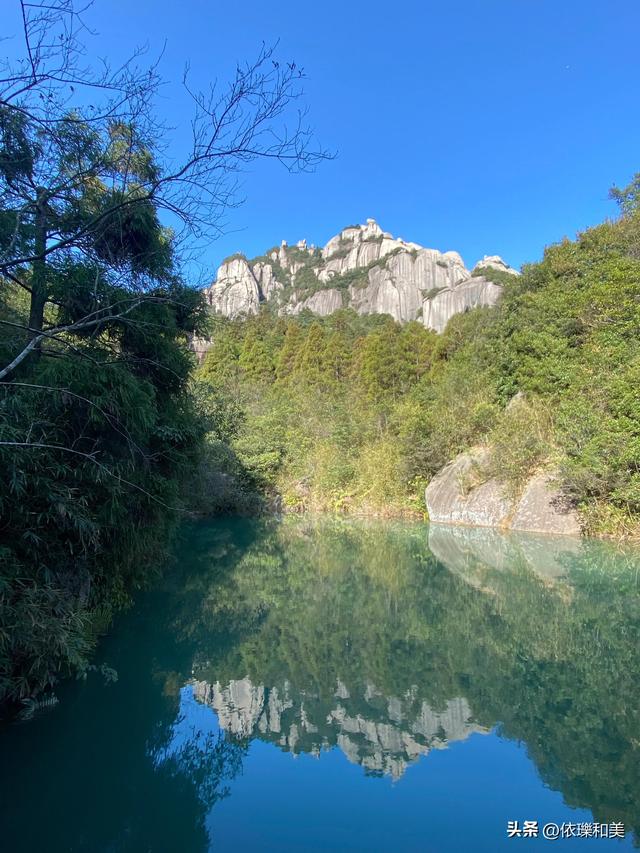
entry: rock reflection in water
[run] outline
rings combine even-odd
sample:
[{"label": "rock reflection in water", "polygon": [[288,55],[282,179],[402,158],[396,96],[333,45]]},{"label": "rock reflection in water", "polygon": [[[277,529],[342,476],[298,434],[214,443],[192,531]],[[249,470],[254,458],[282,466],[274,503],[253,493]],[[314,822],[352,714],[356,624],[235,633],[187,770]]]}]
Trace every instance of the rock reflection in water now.
[{"label": "rock reflection in water", "polygon": [[640,771],[634,757],[640,738],[637,645],[640,638],[639,549],[561,537],[545,537],[480,529],[287,517],[254,543],[226,576],[207,592],[202,624],[233,625],[238,637],[222,655],[204,642],[192,669],[197,699],[213,708],[230,738],[266,740],[287,751],[317,755],[334,746],[369,773],[400,779],[409,765],[430,752],[478,733],[495,731],[525,745],[545,784],[562,792],[568,805],[591,809],[600,820],[621,820],[637,827]]},{"label": "rock reflection in water", "polygon": [[296,697],[291,685],[285,681],[282,688],[254,685],[248,677],[224,685],[195,682],[194,697],[216,710],[221,728],[236,738],[249,739],[256,737],[275,742],[283,749],[294,752],[303,750],[314,755],[337,745],[351,762],[360,765],[370,772],[388,775],[399,780],[409,764],[433,750],[446,748],[451,741],[463,740],[474,732],[486,732],[486,729],[475,724],[467,701],[460,697],[449,700],[442,712],[435,712],[426,702],[422,702],[417,717],[404,707],[414,705],[414,696],[385,698],[371,685],[367,685],[362,700],[366,703],[374,698],[383,700],[384,710],[381,715],[378,707],[371,706],[372,718],[350,709],[350,693],[347,687],[338,681],[335,692],[335,706],[316,715],[317,705],[306,697]]},{"label": "rock reflection in water", "polygon": [[529,571],[540,578],[556,581],[566,576],[570,566],[595,547],[593,543],[586,543],[576,538],[559,536],[555,537],[515,532],[503,533],[489,528],[455,527],[431,524],[428,533],[428,547],[433,556],[451,571],[463,576],[467,581],[479,586],[480,578],[495,570],[500,572]]}]

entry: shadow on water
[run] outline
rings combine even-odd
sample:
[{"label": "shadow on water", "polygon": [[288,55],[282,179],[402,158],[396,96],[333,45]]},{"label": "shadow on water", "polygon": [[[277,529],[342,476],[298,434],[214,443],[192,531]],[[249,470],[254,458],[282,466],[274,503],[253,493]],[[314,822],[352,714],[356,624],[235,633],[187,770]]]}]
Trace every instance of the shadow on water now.
[{"label": "shadow on water", "polygon": [[[411,524],[345,521],[337,519],[287,518],[282,522],[219,521],[186,527],[173,571],[121,619],[101,648],[101,660],[119,671],[118,683],[105,686],[97,675],[60,691],[60,706],[28,723],[13,725],[0,736],[0,816],[5,850],[23,850],[206,850],[211,845],[206,824],[213,808],[231,793],[252,740],[268,741],[284,751],[317,755],[334,746],[368,775],[401,778],[409,765],[474,733],[488,733],[497,726],[505,737],[524,743],[545,784],[561,792],[568,805],[590,810],[598,822],[623,821],[628,829],[640,830],[640,766],[638,550],[610,545]],[[214,708],[220,728],[202,722],[205,708]]]}]

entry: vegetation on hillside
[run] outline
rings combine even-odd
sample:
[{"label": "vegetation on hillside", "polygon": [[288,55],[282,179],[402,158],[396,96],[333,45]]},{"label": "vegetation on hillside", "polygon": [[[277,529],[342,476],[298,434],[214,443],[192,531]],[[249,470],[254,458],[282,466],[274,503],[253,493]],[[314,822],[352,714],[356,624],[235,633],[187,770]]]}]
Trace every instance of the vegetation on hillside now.
[{"label": "vegetation on hillside", "polygon": [[394,442],[400,405],[419,382],[431,358],[438,337],[415,322],[402,327],[385,316],[358,317],[354,312],[344,309],[323,320],[307,315],[294,319],[278,318],[269,313],[242,321],[216,320],[212,346],[198,375],[199,383],[214,391],[221,405],[240,412],[231,446],[256,486],[274,498],[280,494],[287,508],[357,510],[373,507],[394,514],[408,501],[409,472],[403,472],[401,451]]},{"label": "vegetation on hillside", "polygon": [[504,295],[498,308],[482,308],[454,317],[440,336],[413,322],[402,327],[383,316],[360,317],[346,309],[327,317],[276,318],[268,313],[242,321],[217,320],[211,349],[197,375],[201,384],[215,392],[220,405],[238,412],[231,445],[252,481],[293,509],[329,509],[390,514],[423,510],[423,486],[454,455],[478,443],[493,449],[485,474],[497,476],[515,493],[535,469],[548,464],[559,470],[562,486],[580,510],[587,534],[637,535],[640,512],[640,406],[637,393],[640,366],[640,219],[637,177],[629,187],[612,194],[621,204],[621,216],[548,248],[540,262],[526,266],[521,276],[504,275]]}]

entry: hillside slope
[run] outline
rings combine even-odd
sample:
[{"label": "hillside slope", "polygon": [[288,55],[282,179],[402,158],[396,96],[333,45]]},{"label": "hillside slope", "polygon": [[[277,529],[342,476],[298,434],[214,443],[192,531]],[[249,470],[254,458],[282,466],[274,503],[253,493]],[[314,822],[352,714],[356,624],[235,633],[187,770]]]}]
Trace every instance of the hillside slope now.
[{"label": "hillside slope", "polygon": [[[235,416],[231,445],[257,485],[287,507],[387,514],[425,510],[424,489],[457,455],[471,451],[485,460],[464,488],[491,481],[501,485],[506,499],[515,505],[533,479],[552,471],[567,507],[577,510],[584,533],[637,537],[640,532],[640,208],[640,177],[620,197],[622,215],[548,248],[540,262],[525,266],[520,276],[499,272],[502,294],[495,307],[479,307],[453,316],[439,335],[419,322],[396,323],[391,317],[342,308],[325,317],[280,315],[268,310],[246,319],[217,319],[212,348],[198,374],[204,385],[215,389],[217,405]],[[330,245],[323,271],[333,262],[338,276],[347,257],[374,251],[357,228],[347,255],[334,257]],[[452,280],[465,269],[450,255],[446,272]],[[453,293],[465,282],[446,285]]]}]

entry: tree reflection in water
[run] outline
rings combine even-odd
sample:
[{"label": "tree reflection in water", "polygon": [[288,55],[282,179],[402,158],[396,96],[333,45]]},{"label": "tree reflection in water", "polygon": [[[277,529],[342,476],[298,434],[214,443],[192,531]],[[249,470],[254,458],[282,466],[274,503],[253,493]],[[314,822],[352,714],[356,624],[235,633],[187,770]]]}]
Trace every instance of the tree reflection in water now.
[{"label": "tree reflection in water", "polygon": [[[562,792],[568,805],[591,809],[597,821],[624,820],[629,827],[639,828],[640,772],[636,754],[640,742],[638,636],[640,609],[637,549],[569,539],[508,535],[490,531],[289,517],[266,531],[227,575],[204,593],[200,607],[188,617],[200,624],[200,644],[194,658],[195,696],[215,708],[229,736],[270,740],[286,750],[316,754],[335,745],[370,772],[401,776],[408,763],[472,732],[497,728],[504,736],[524,742],[545,783]],[[204,640],[209,626],[234,625],[239,639],[220,654]]]},{"label": "tree reflection in water", "polygon": [[640,826],[640,701],[638,551],[609,545],[402,524],[295,517],[278,522],[231,519],[186,527],[176,563],[159,588],[141,597],[137,606],[120,620],[102,646],[101,659],[118,670],[119,682],[106,687],[96,675],[59,691],[60,705],[29,723],[10,727],[0,734],[0,818],[5,849],[204,851],[211,847],[209,814],[231,793],[253,738],[290,752],[316,754],[336,746],[368,773],[401,779],[409,763],[429,760],[430,751],[497,728],[504,736],[524,743],[545,784],[561,792],[568,805],[591,810],[597,822],[622,821],[637,833]]}]

